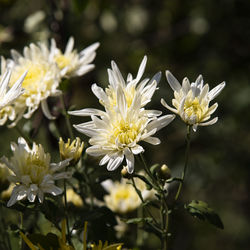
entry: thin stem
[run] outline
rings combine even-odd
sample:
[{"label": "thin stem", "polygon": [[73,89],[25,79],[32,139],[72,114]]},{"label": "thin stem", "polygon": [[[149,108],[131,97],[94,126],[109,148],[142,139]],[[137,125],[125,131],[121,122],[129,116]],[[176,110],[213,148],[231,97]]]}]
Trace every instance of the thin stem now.
[{"label": "thin stem", "polygon": [[[132,182],[134,189],[135,187],[136,192],[138,195],[143,205],[145,202],[142,195],[140,191],[137,187],[135,183],[133,176],[132,178]],[[156,220],[149,209],[145,206],[145,209],[146,207],[148,213],[151,217],[157,226],[157,224],[158,224]]]},{"label": "thin stem", "polygon": [[162,225],[162,235],[161,242],[162,248],[163,250],[167,250],[167,238],[168,224],[169,220],[168,211],[168,207],[165,198],[164,192],[162,192],[161,197],[161,209]]},{"label": "thin stem", "polygon": [[190,144],[190,131],[191,133],[190,128],[191,128],[189,124],[187,127],[186,141],[186,145],[185,160],[184,169],[182,173],[182,178],[181,176],[182,181],[179,183],[178,190],[175,197],[175,201],[177,201],[179,197],[184,181],[186,174],[189,158]]},{"label": "thin stem", "polygon": [[143,163],[143,166],[146,172],[150,178],[152,182],[150,183],[154,189],[158,192],[161,192],[161,188],[160,188],[159,184],[153,175],[148,167],[144,158],[143,154],[140,154],[140,157]]},{"label": "thin stem", "polygon": [[64,195],[65,211],[66,222],[67,228],[67,240],[70,245],[71,243],[71,235],[69,225],[68,210],[67,198],[66,187],[66,181],[64,178],[63,182],[64,186]]},{"label": "thin stem", "polygon": [[64,100],[63,95],[60,95],[60,99],[63,110],[63,114],[65,118],[66,122],[66,124],[71,140],[75,139],[74,138],[74,136],[72,128],[70,121],[69,116],[66,109]]}]

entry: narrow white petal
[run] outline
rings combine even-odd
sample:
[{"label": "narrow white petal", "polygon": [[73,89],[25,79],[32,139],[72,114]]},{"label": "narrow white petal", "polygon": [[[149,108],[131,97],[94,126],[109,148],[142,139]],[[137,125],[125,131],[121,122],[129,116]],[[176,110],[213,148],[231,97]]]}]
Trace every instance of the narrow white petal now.
[{"label": "narrow white petal", "polygon": [[111,66],[113,70],[113,75],[115,82],[116,87],[117,85],[122,84],[120,85],[124,88],[126,87],[124,79],[118,67],[114,61],[112,61],[111,64]]},{"label": "narrow white petal", "polygon": [[214,99],[216,97],[217,97],[226,85],[226,84],[227,83],[223,82],[221,83],[210,91],[208,94],[208,97],[210,101]]},{"label": "narrow white petal", "polygon": [[131,174],[133,173],[134,169],[134,156],[132,152],[131,152],[127,147],[124,151],[126,159],[128,173]]},{"label": "narrow white petal", "polygon": [[48,106],[47,99],[41,101],[41,105],[43,113],[46,117],[47,118],[50,120],[52,120],[56,119],[56,117],[51,115],[50,111]]},{"label": "narrow white petal", "polygon": [[101,156],[105,154],[105,153],[102,147],[98,146],[99,145],[96,145],[92,146],[88,148],[87,147],[86,153],[90,154],[88,155],[97,156]]},{"label": "narrow white petal", "polygon": [[136,79],[137,82],[140,81],[141,78],[144,73],[147,61],[147,56],[144,56],[144,57],[141,63],[137,74]]},{"label": "narrow white petal", "polygon": [[215,124],[218,120],[218,117],[215,117],[215,118],[207,122],[201,123],[200,122],[199,126],[206,126]]},{"label": "narrow white petal", "polygon": [[120,156],[118,156],[114,159],[110,159],[109,163],[108,161],[107,170],[109,171],[113,171],[117,168],[119,167],[119,166],[122,162],[124,158],[124,155]]},{"label": "narrow white petal", "polygon": [[109,155],[105,155],[101,160],[99,164],[100,166],[104,165],[110,160],[110,156]]},{"label": "narrow white petal", "polygon": [[68,114],[78,116],[87,116],[96,115],[101,116],[105,114],[105,112],[100,110],[91,108],[87,108],[87,109],[78,110],[74,111],[68,111]]},{"label": "narrow white petal", "polygon": [[179,111],[171,107],[166,103],[164,99],[161,99],[161,103],[164,107],[173,112],[177,114],[178,112]]},{"label": "narrow white petal", "polygon": [[72,52],[74,45],[74,38],[72,37],[70,37],[66,46],[65,53],[66,54],[68,54]]},{"label": "narrow white petal", "polygon": [[171,122],[174,120],[175,116],[176,115],[167,115],[163,116],[149,123],[147,127],[148,131],[150,131],[152,129],[156,128],[158,132],[161,128],[162,128],[166,126]]},{"label": "narrow white petal", "polygon": [[95,84],[94,83],[91,87],[92,91],[96,96],[98,99],[104,101],[105,103],[108,102],[108,98],[104,90],[100,87],[99,87]]},{"label": "narrow white petal", "polygon": [[179,92],[179,91],[181,88],[181,86],[178,80],[173,76],[171,72],[167,70],[165,73],[166,73],[166,77],[171,88],[175,91]]},{"label": "narrow white petal", "polygon": [[149,143],[153,145],[157,145],[161,143],[160,139],[156,137],[148,137],[144,139],[144,141]]}]

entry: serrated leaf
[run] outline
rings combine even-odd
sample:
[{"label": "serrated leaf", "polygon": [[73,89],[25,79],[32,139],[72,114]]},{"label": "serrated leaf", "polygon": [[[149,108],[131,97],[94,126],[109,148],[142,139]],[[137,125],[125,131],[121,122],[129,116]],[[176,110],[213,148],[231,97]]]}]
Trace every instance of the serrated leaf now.
[{"label": "serrated leaf", "polygon": [[184,206],[187,211],[193,216],[199,219],[204,221],[205,220],[209,222],[211,224],[221,229],[224,229],[224,226],[219,216],[213,209],[208,206],[208,204],[202,201],[197,200],[193,200],[192,202],[187,205]]},{"label": "serrated leaf", "polygon": [[148,217],[144,218],[134,218],[126,220],[122,220],[124,221],[128,224],[137,224],[143,222],[149,222],[150,223],[154,220],[152,218]]}]

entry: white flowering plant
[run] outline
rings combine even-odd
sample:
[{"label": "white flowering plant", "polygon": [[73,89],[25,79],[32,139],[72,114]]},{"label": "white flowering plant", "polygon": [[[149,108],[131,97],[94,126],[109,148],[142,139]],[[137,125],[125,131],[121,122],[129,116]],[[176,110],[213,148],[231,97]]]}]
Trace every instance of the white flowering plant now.
[{"label": "white flowering plant", "polygon": [[[98,99],[101,108],[82,107],[79,111],[65,104],[64,91],[59,87],[66,78],[68,82],[73,77],[80,77],[94,69],[94,60],[99,43],[94,43],[79,53],[73,49],[74,39],[70,37],[64,53],[58,48],[54,39],[48,44],[43,42],[33,43],[25,47],[22,55],[15,50],[11,51],[11,59],[2,58],[1,63],[0,92],[0,125],[5,126],[9,121],[8,128],[15,129],[20,134],[15,142],[10,142],[11,156],[0,155],[1,193],[11,187],[8,195],[1,196],[1,210],[19,212],[21,222],[12,227],[20,234],[20,249],[24,249],[25,244],[31,249],[82,249],[120,249],[124,247],[145,249],[149,235],[155,235],[155,249],[166,249],[171,244],[172,228],[176,214],[184,210],[199,219],[207,221],[219,228],[223,228],[223,224],[217,213],[204,202],[199,200],[185,201],[180,199],[189,164],[190,144],[193,131],[197,133],[199,126],[213,125],[219,117],[210,119],[218,106],[217,102],[209,106],[210,102],[221,93],[226,84],[223,82],[209,91],[209,85],[205,84],[201,75],[193,82],[184,77],[182,84],[167,70],[166,79],[174,92],[171,108],[164,99],[157,100],[172,113],[151,108],[150,103],[154,94],[160,88],[161,72],[156,73],[150,78],[143,78],[146,69],[147,55],[142,60],[135,78],[130,72],[125,80],[115,61],[111,61],[111,69],[107,69],[109,83],[103,88],[95,84],[90,85],[92,92]],[[182,173],[172,176],[169,165],[157,162],[151,166],[146,161],[149,148],[159,150],[161,142],[165,140],[158,131],[167,130],[178,114],[186,127],[186,149]],[[28,119],[32,127],[39,131],[43,127],[36,124],[36,119],[32,119],[33,114],[38,113],[40,105],[48,123],[47,129],[53,141],[57,142],[58,148],[42,146],[32,129],[28,129],[22,118]],[[9,232],[6,232],[1,245],[6,249],[12,249]],[[59,112],[51,113],[48,104],[48,97],[55,97],[58,101],[51,109]],[[50,224],[54,231],[49,231],[44,235],[45,230],[39,222]],[[57,151],[55,159],[59,163],[51,163],[51,159]],[[108,245],[107,240],[117,244]],[[78,138],[74,135],[78,131]],[[89,223],[87,235],[87,222]],[[76,123],[70,120],[76,119]],[[24,124],[20,128],[19,123]]]}]

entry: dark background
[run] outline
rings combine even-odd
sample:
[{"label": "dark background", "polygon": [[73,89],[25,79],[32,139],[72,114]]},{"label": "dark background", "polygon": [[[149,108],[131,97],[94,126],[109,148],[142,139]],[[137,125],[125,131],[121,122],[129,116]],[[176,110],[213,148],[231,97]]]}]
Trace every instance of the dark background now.
[{"label": "dark background", "polygon": [[[53,37],[57,40],[58,46],[64,49],[69,37],[73,35],[78,51],[98,40],[101,44],[94,62],[96,66],[95,70],[82,77],[73,79],[61,86],[67,93],[66,100],[68,105],[75,105],[76,109],[87,107],[100,107],[90,88],[91,84],[96,82],[101,86],[108,86],[107,69],[110,65],[111,60],[115,60],[124,76],[129,72],[135,76],[143,56],[148,55],[148,61],[144,77],[152,77],[157,71],[162,71],[163,75],[158,90],[147,108],[159,109],[166,113],[170,113],[159,104],[162,97],[170,104],[173,93],[166,80],[164,71],[168,68],[180,81],[186,76],[193,82],[199,74],[203,75],[205,82],[210,84],[211,89],[224,80],[228,85],[216,99],[219,105],[216,115],[220,118],[215,125],[208,127],[200,127],[192,137],[190,163],[181,199],[185,202],[193,199],[204,200],[219,213],[224,223],[225,230],[217,229],[209,224],[198,221],[186,214],[171,223],[171,230],[176,233],[171,243],[173,249],[215,249],[248,249],[250,231],[248,214],[250,209],[248,195],[250,187],[249,155],[250,151],[249,115],[250,93],[249,73],[250,65],[250,2],[241,0],[196,1],[192,0],[150,0],[146,1],[134,0],[121,1],[102,0],[81,1],[9,0],[0,0],[0,55],[10,58],[10,48],[22,52],[24,45],[42,40],[48,40]],[[156,147],[145,145],[147,160],[151,163],[166,163],[172,169],[173,175],[179,175],[184,162],[185,140],[185,126],[178,116],[173,123],[158,133],[163,143]],[[9,154],[9,141],[16,141],[17,135],[16,130],[0,127],[1,138],[0,142],[1,154]],[[56,151],[57,143],[45,128],[34,132],[34,140],[47,146],[47,151]],[[38,110],[32,118],[32,126],[36,128],[40,125],[46,125],[47,121]],[[28,17],[40,10],[41,20],[33,28],[29,26]],[[73,122],[79,123],[80,119],[72,118]],[[22,121],[19,126],[25,125],[28,121]]]}]

